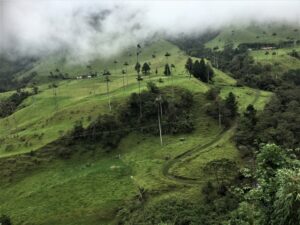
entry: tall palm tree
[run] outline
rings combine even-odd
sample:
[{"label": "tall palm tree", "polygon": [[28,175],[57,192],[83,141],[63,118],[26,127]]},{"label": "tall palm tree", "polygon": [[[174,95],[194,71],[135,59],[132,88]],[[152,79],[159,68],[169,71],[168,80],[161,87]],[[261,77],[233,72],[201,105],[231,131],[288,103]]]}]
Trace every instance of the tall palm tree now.
[{"label": "tall palm tree", "polygon": [[123,68],[122,71],[122,73],[123,77],[122,75],[123,81],[123,89],[125,93],[125,76],[126,72]]},{"label": "tall palm tree", "polygon": [[222,123],[221,118],[222,120],[221,109],[221,100],[219,96],[216,98],[216,100],[218,107],[218,119],[219,129],[221,129]]},{"label": "tall palm tree", "polygon": [[58,87],[54,82],[52,85],[53,96],[54,98],[55,111],[57,111],[58,107],[57,98],[57,87]]},{"label": "tall palm tree", "polygon": [[171,55],[170,53],[166,52],[165,56],[167,60],[167,65],[168,63],[168,57],[172,56]]},{"label": "tall palm tree", "polygon": [[162,132],[161,122],[162,116],[162,109],[161,105],[162,99],[160,94],[155,100],[157,104],[158,114],[158,124],[159,130],[160,140],[161,146],[163,145]]},{"label": "tall palm tree", "polygon": [[172,84],[172,96],[174,100],[174,76],[173,78],[174,74],[174,72],[172,75],[172,68],[174,71],[175,69],[176,71],[175,66],[174,64],[171,64],[171,73],[170,73]]},{"label": "tall palm tree", "polygon": [[127,62],[128,61],[124,62],[124,65],[126,69],[126,86],[128,86],[128,67],[129,63]]},{"label": "tall palm tree", "polygon": [[141,46],[139,43],[137,46],[136,56],[137,54],[137,64],[139,61],[139,56],[141,53]]},{"label": "tall palm tree", "polygon": [[139,56],[141,53],[141,45],[139,44],[137,44],[137,49],[136,53],[137,57],[137,61],[136,64],[135,69],[137,72],[137,78],[136,78],[138,82],[139,88],[139,100],[140,116],[140,120],[142,117],[142,111],[141,96],[140,87],[140,83],[143,79],[141,75],[140,74],[141,66],[139,62]]},{"label": "tall palm tree", "polygon": [[103,75],[106,82],[106,86],[108,101],[109,110],[111,111],[111,103],[109,89],[109,84],[110,80],[109,77],[111,74],[108,70],[104,70]]},{"label": "tall palm tree", "polygon": [[138,72],[137,78],[136,78],[138,82],[139,90],[139,101],[140,115],[140,120],[142,117],[142,111],[141,96],[141,82],[143,79],[143,78]]},{"label": "tall palm tree", "polygon": [[114,60],[114,69],[116,72],[116,66],[118,62],[117,60]]}]

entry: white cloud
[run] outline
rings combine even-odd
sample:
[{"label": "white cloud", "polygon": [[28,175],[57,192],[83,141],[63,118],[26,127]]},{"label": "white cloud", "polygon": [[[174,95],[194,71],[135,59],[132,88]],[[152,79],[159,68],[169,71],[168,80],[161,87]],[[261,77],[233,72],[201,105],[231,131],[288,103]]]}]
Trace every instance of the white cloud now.
[{"label": "white cloud", "polygon": [[104,1],[62,0],[0,0],[1,14],[0,32],[1,50],[24,55],[33,55],[46,54],[64,48],[69,51],[72,56],[79,58],[90,58],[96,55],[109,56],[152,35],[162,33],[170,35],[175,35],[181,33],[201,32],[207,29],[217,29],[224,25],[256,21],[260,22],[274,20],[300,23],[299,11],[300,7],[300,1],[237,1],[233,0],[193,1],[189,0],[175,1],[170,0],[160,1]]}]

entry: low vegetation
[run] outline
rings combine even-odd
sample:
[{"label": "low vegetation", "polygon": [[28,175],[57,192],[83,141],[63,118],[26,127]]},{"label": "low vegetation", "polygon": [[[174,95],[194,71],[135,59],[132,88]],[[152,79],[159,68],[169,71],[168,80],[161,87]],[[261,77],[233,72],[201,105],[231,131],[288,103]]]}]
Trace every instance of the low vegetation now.
[{"label": "low vegetation", "polygon": [[162,128],[162,135],[184,133],[193,131],[194,126],[190,110],[193,105],[193,94],[189,91],[185,89],[176,87],[175,89],[167,88],[160,89],[152,82],[148,82],[148,91],[144,91],[139,94],[135,93],[131,94],[128,101],[117,110],[116,115],[101,115],[85,129],[83,126],[81,121],[77,122],[71,132],[67,137],[62,137],[68,139],[68,144],[73,144],[78,142],[76,141],[93,143],[97,142],[101,143],[103,148],[116,148],[123,137],[131,131],[135,130],[156,135],[159,135],[159,128]]}]

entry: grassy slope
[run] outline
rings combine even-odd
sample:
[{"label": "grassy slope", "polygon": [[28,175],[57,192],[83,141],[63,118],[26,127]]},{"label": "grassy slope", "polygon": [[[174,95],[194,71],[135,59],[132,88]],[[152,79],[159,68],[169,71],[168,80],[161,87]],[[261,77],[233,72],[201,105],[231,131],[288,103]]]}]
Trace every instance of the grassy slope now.
[{"label": "grassy slope", "polygon": [[[66,161],[57,160],[30,173],[24,172],[22,179],[8,183],[0,183],[0,212],[9,214],[15,223],[32,224],[110,224],[117,208],[137,193],[137,187],[142,186],[151,191],[157,191],[170,190],[160,198],[175,194],[187,197],[199,192],[199,188],[187,188],[163,177],[161,172],[166,157],[173,157],[200,143],[206,143],[219,132],[217,122],[208,117],[203,111],[199,110],[206,102],[203,94],[209,87],[200,82],[186,77],[183,70],[186,57],[177,48],[166,42],[159,42],[143,53],[144,57],[150,58],[154,48],[158,57],[152,63],[152,67],[158,65],[161,74],[165,60],[163,56],[165,51],[169,51],[172,55],[169,60],[177,66],[173,83],[187,88],[195,93],[197,102],[194,111],[196,121],[196,130],[190,135],[164,136],[164,146],[160,147],[158,137],[144,135],[134,132],[123,139],[118,149],[109,154],[103,152],[95,145],[96,151],[89,151],[82,155],[77,155]],[[34,99],[29,99],[24,103],[25,107],[7,119],[0,120],[0,133],[5,145],[14,143],[17,147],[14,151],[6,152],[1,144],[1,157],[37,149],[56,139],[60,134],[60,130],[66,131],[71,128],[74,122],[83,116],[86,125],[88,116],[96,117],[100,113],[107,112],[107,98],[104,94],[105,86],[98,77],[96,80],[79,80],[60,82],[58,94],[58,111],[54,111],[52,92],[45,86],[40,89],[44,90]],[[236,88],[232,86],[236,81],[216,69],[216,83],[222,87],[222,96],[231,91],[235,92],[241,98],[241,109],[253,99],[254,91],[248,88]],[[137,89],[134,73],[131,69],[128,89],[124,94],[122,86],[122,78],[112,78],[111,89],[113,93],[113,101],[121,100]],[[225,154],[233,158],[237,158],[238,152],[230,141],[223,140],[228,147]],[[31,140],[31,146],[24,146],[24,142],[15,138],[7,138],[17,134]],[[212,152],[206,155],[208,161],[217,157],[223,157],[223,154]],[[31,136],[41,132],[45,133],[42,140],[36,140]],[[265,93],[266,97],[260,101],[258,108],[262,108],[269,94]],[[165,79],[164,85],[172,84],[171,79]],[[185,137],[185,141],[180,141],[180,137]],[[116,158],[120,153],[121,159]],[[18,122],[15,128],[14,121]],[[182,192],[182,188],[186,189]]]},{"label": "grassy slope", "polygon": [[[264,25],[250,25],[246,27],[229,27],[221,31],[219,35],[212,40],[206,43],[206,47],[213,48],[217,46],[222,49],[227,41],[233,41],[234,45],[237,46],[241,43],[252,43],[256,42],[269,43],[278,43],[281,41],[285,41],[289,40],[288,37],[298,40],[299,36],[300,30],[294,31],[298,27],[290,25],[289,26],[285,25],[273,24],[268,24]],[[276,32],[276,36],[271,35]]]},{"label": "grassy slope", "polygon": [[[27,99],[16,113],[4,119],[0,119],[0,139],[2,143],[0,147],[0,157],[26,152],[37,149],[59,137],[63,133],[71,129],[75,121],[82,119],[86,124],[89,117],[95,118],[98,114],[107,112],[107,106],[106,85],[101,78],[86,80],[73,80],[60,82],[57,91],[57,101],[58,109],[56,110],[55,103],[55,99],[53,95],[53,90],[44,85],[41,88],[41,93],[34,97]],[[174,84],[181,83],[185,78],[183,66],[186,60],[186,56],[175,47],[167,42],[161,41],[145,49],[142,54],[141,59],[142,63],[147,58],[152,64],[152,68],[158,68],[159,74],[157,77],[150,76],[155,80],[162,76],[163,66],[166,61],[164,55],[167,50],[172,54],[169,60],[177,66],[173,82]],[[112,99],[114,101],[124,98],[134,91],[137,91],[138,87],[135,77],[134,66],[133,64],[128,67],[128,86],[125,93],[122,86],[123,80],[120,74],[121,67],[115,71],[111,70],[112,75],[111,79],[110,88]],[[191,89],[200,86],[205,91],[205,85],[192,83]],[[166,80],[162,85],[171,85],[171,79],[164,79]],[[158,56],[154,59],[150,58],[154,51]],[[120,62],[126,59],[116,59]],[[41,140],[37,137],[43,134]],[[143,88],[145,88],[145,82],[143,82]],[[181,85],[185,86],[186,82]],[[44,64],[48,65],[48,61]],[[84,66],[82,70],[86,70]],[[145,77],[145,81],[149,79]]]},{"label": "grassy slope", "polygon": [[[272,66],[271,68],[273,73],[282,73],[287,71],[291,69],[299,69],[300,67],[300,60],[296,58],[289,55],[287,54],[293,51],[291,50],[297,50],[295,51],[300,52],[300,46],[296,46],[298,47],[290,48],[286,48],[278,49],[271,51],[269,51],[269,55],[264,54],[267,52],[264,50],[258,50],[252,51],[251,50],[250,55],[254,57],[254,60],[261,63],[265,65],[267,64],[271,64]],[[276,55],[271,54],[276,51]]]}]

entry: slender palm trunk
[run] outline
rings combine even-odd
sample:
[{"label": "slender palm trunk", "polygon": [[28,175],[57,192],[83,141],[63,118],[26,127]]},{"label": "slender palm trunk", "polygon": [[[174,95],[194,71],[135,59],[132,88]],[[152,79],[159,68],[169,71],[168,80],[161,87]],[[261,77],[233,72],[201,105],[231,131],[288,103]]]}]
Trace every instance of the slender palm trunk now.
[{"label": "slender palm trunk", "polygon": [[125,93],[125,74],[123,72],[123,89]]},{"label": "slender palm trunk", "polygon": [[12,117],[14,121],[15,129],[17,128],[17,122],[14,112],[14,110],[11,104],[10,106],[12,114]]},{"label": "slender palm trunk", "polygon": [[161,147],[163,144],[162,135],[161,120],[161,116],[159,116],[163,114],[160,112],[161,110],[160,111],[161,107],[162,106],[158,105],[158,124],[159,128],[160,140]]},{"label": "slender palm trunk", "polygon": [[128,70],[126,65],[126,86],[128,86]]},{"label": "slender palm trunk", "polygon": [[56,112],[58,108],[57,99],[57,91],[55,87],[54,86],[53,90],[54,102],[55,110]]},{"label": "slender palm trunk", "polygon": [[108,103],[110,112],[111,110],[111,103],[109,91],[109,87],[108,80],[106,82],[107,89]]},{"label": "slender palm trunk", "polygon": [[207,82],[209,85],[209,70],[207,73]]},{"label": "slender palm trunk", "polygon": [[140,118],[142,118],[142,110],[141,97],[140,84],[140,80],[138,80],[139,90],[139,102],[140,114]]},{"label": "slender palm trunk", "polygon": [[220,106],[218,102],[218,117],[219,127],[221,130],[221,117]]}]

